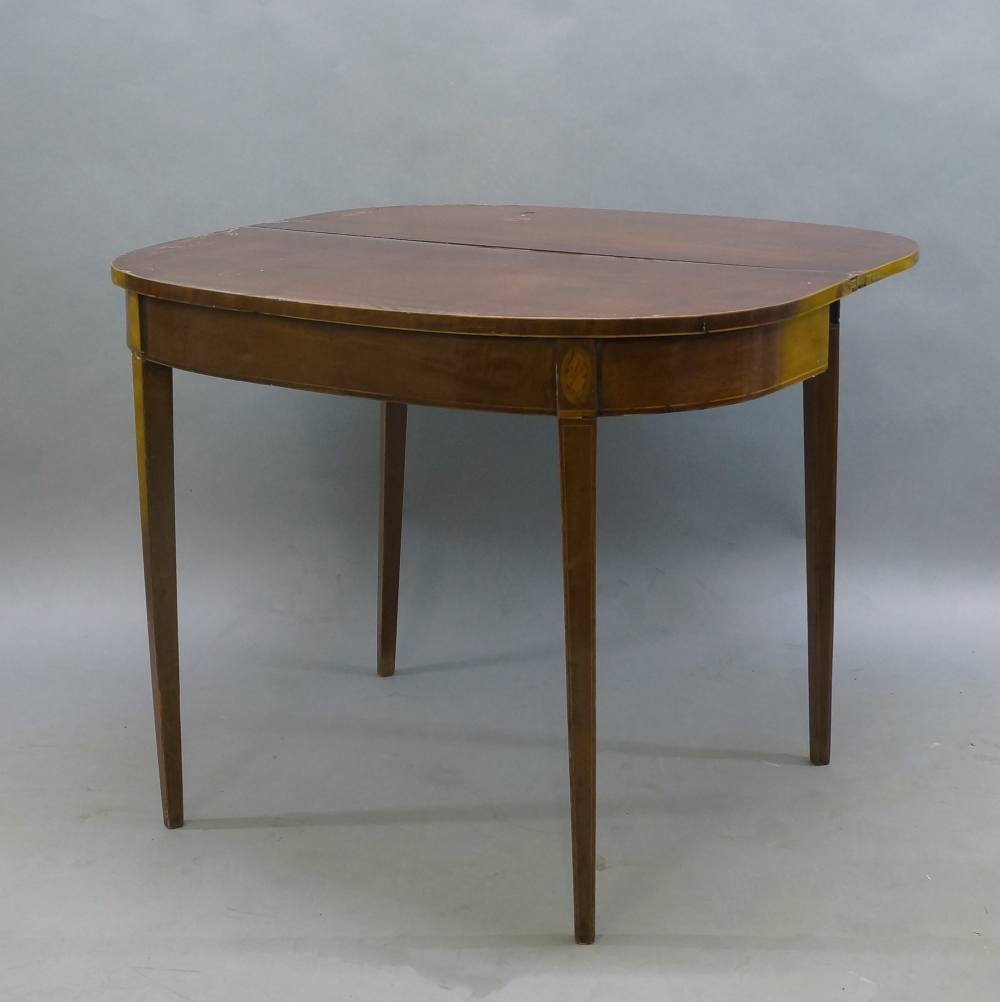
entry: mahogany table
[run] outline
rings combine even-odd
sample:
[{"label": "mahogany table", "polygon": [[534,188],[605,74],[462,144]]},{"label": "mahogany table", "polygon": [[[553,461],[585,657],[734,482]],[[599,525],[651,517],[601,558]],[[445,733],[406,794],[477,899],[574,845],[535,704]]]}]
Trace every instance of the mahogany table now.
[{"label": "mahogany table", "polygon": [[832,672],[839,317],[842,297],[916,263],[918,247],[908,239],[879,232],[790,222],[622,211],[510,206],[409,206],[335,212],[228,230],[135,251],[113,262],[113,280],[128,291],[128,343],[133,355],[141,516],[156,731],[164,821],[169,829],[183,825],[179,699],[171,377],[174,368],[234,379],[372,398],[382,401],[377,669],[384,677],[394,671],[407,404],[555,416],[558,428],[562,505],[565,627],[575,934],[581,944],[594,941],[596,714],[595,708],[596,418],[604,416],[685,410],[739,403],[802,381],[804,400],[810,758],[817,765],[829,762]]}]

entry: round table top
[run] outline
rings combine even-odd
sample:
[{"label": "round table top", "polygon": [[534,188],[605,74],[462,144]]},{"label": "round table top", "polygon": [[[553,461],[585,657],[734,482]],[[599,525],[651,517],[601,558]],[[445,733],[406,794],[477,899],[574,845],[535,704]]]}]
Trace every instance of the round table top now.
[{"label": "round table top", "polygon": [[238,228],[157,245],[120,256],[112,264],[114,283],[141,295],[204,306],[402,330],[576,338],[698,333],[742,328],[785,320],[821,308],[868,284],[910,267],[917,261],[918,245],[900,236],[853,228],[767,220],[598,209],[508,206],[446,205],[382,207],[333,212]]}]

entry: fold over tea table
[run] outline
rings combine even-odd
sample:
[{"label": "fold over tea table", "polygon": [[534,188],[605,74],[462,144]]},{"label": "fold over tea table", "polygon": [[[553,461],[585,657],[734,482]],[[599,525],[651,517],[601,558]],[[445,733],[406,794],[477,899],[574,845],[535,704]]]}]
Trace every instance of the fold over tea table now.
[{"label": "fold over tea table", "polygon": [[575,934],[581,944],[594,941],[596,716],[595,685],[596,422],[599,417],[705,408],[744,401],[802,382],[804,398],[810,757],[817,766],[829,762],[830,740],[840,299],[856,290],[914,265],[918,247],[903,237],[857,229],[750,219],[540,207],[455,205],[375,208],[328,213],[218,232],[131,252],[113,262],[113,280],[128,291],[128,344],[133,354],[140,498],[156,731],[164,821],[169,829],[183,825],[179,699],[171,377],[174,368],[234,379],[372,398],[382,404],[377,671],[382,676],[394,671],[406,418],[409,404],[553,416],[558,428],[562,506],[566,658]]}]

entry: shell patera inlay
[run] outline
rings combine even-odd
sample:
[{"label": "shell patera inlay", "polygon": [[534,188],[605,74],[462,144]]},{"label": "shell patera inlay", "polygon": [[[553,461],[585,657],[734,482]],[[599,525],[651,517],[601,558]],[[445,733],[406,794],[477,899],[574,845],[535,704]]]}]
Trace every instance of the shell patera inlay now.
[{"label": "shell patera inlay", "polygon": [[585,401],[591,388],[592,374],[590,359],[587,352],[582,347],[574,346],[567,351],[562,360],[560,368],[560,382],[563,393],[567,400],[573,404],[580,404]]}]

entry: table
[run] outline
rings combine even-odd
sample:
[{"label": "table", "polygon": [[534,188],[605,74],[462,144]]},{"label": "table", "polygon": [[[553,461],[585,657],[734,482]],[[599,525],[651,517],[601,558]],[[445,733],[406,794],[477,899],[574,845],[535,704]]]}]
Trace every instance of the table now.
[{"label": "table", "polygon": [[897,235],[841,227],[751,219],[544,207],[447,205],[370,208],[321,214],[233,229],[138,250],[114,260],[113,281],[127,291],[127,338],[133,357],[140,504],[156,733],[164,823],[169,829],[183,825],[177,619],[172,410],[172,370],[381,400],[381,444],[377,669],[383,677],[394,672],[407,404],[555,416],[560,459],[572,860],[576,941],[591,944],[595,937],[596,710],[595,706],[596,418],[703,408],[742,402],[802,381],[804,409],[810,759],[819,766],[830,758],[840,300],[856,290],[914,265],[918,245]]}]

